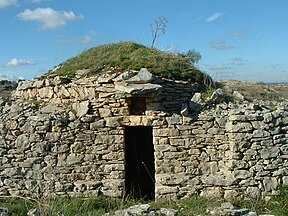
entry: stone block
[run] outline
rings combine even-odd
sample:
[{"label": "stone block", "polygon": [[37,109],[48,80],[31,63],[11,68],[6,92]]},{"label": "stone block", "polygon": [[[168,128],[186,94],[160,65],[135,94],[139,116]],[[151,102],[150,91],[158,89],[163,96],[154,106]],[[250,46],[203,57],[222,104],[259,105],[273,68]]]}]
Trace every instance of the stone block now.
[{"label": "stone block", "polygon": [[83,161],[84,155],[80,154],[77,154],[73,153],[68,155],[66,161],[68,166],[69,165],[73,165],[81,163]]},{"label": "stone block", "polygon": [[200,166],[201,172],[202,170],[203,175],[208,175],[217,173],[219,170],[218,163],[216,162],[205,162],[207,163],[202,163]]},{"label": "stone block", "polygon": [[234,133],[241,133],[248,132],[252,131],[252,127],[251,123],[247,122],[228,122],[225,124],[225,128],[227,132]]},{"label": "stone block", "polygon": [[265,192],[275,191],[277,189],[278,183],[277,179],[274,177],[264,177],[263,181],[263,185]]},{"label": "stone block", "polygon": [[95,136],[94,134],[90,134],[80,133],[76,135],[76,137],[75,141],[94,141],[95,137]]},{"label": "stone block", "polygon": [[280,151],[279,148],[275,147],[270,147],[272,148],[264,149],[263,149],[259,151],[260,153],[261,158],[266,159],[274,158],[277,157]]},{"label": "stone block", "polygon": [[224,190],[220,187],[209,187],[205,188],[201,191],[200,196],[203,196],[207,198],[220,198],[224,196]]},{"label": "stone block", "polygon": [[49,99],[53,98],[54,94],[55,94],[54,91],[53,87],[47,87],[39,89],[39,97],[42,99],[48,98]]},{"label": "stone block", "polygon": [[282,180],[283,185],[288,186],[288,176],[284,176],[283,175]]},{"label": "stone block", "polygon": [[167,186],[174,186],[181,185],[188,181],[189,177],[188,175],[182,174],[158,174],[155,176],[156,182],[156,184],[159,184]]},{"label": "stone block", "polygon": [[255,114],[250,114],[246,115],[232,115],[229,117],[229,121],[244,122],[258,121],[262,121],[263,119],[263,117]]},{"label": "stone block", "polygon": [[28,149],[31,145],[31,143],[30,143],[28,135],[24,134],[22,134],[18,136],[15,141],[15,146],[20,149],[23,150],[24,150]]},{"label": "stone block", "polygon": [[105,160],[112,160],[123,161],[124,159],[124,152],[111,152],[109,153],[104,155],[101,157]]},{"label": "stone block", "polygon": [[103,128],[105,126],[106,122],[104,119],[98,119],[94,121],[95,122],[90,123],[90,129],[93,130],[100,128]]},{"label": "stone block", "polygon": [[202,183],[206,185],[213,186],[224,186],[228,187],[234,184],[235,180],[236,179],[230,178],[226,178],[225,176],[219,175],[215,173],[213,174],[215,175],[203,176],[201,179]]},{"label": "stone block", "polygon": [[209,134],[218,135],[223,135],[224,133],[224,129],[220,128],[211,128],[207,130],[208,135]]},{"label": "stone block", "polygon": [[125,184],[125,180],[123,179],[105,179],[101,181],[103,185],[103,187],[111,189],[123,188]]},{"label": "stone block", "polygon": [[114,128],[122,125],[123,123],[123,117],[107,117],[105,118],[106,124],[107,127],[111,127]]},{"label": "stone block", "polygon": [[176,139],[172,138],[169,140],[171,145],[174,146],[183,146],[181,147],[185,146],[185,140],[184,139],[174,138]]},{"label": "stone block", "polygon": [[[11,178],[15,177],[13,178],[17,177],[22,176],[22,174],[21,167],[13,167],[11,168],[5,168],[3,172],[2,172],[4,176],[13,177]],[[5,184],[5,179],[4,182]]]},{"label": "stone block", "polygon": [[115,83],[115,89],[118,91],[127,93],[133,95],[145,95],[155,93],[157,93],[162,87],[161,85],[148,83],[140,84],[135,84],[119,83]]},{"label": "stone block", "polygon": [[175,194],[179,191],[178,187],[174,186],[175,187],[171,186],[162,186],[162,185],[160,186],[156,185],[156,189],[155,191],[157,195],[173,194]]},{"label": "stone block", "polygon": [[259,188],[257,187],[247,187],[246,192],[245,190],[245,195],[250,198],[255,199],[259,199],[259,198],[261,194],[261,192]]},{"label": "stone block", "polygon": [[233,175],[234,175],[236,179],[247,179],[252,177],[252,173],[250,171],[246,170],[235,170],[234,172],[233,170]]},{"label": "stone block", "polygon": [[109,172],[116,171],[124,171],[124,164],[108,164],[104,165],[104,172],[111,173]]},{"label": "stone block", "polygon": [[153,131],[153,135],[157,137],[178,137],[179,135],[179,130],[175,128],[161,128],[163,129],[159,128],[161,129],[154,129]]},{"label": "stone block", "polygon": [[167,121],[169,125],[181,125],[183,122],[183,117],[181,116],[173,116],[171,117],[166,117],[166,121]]},{"label": "stone block", "polygon": [[234,189],[230,190],[225,190],[224,195],[224,199],[227,200],[236,200],[238,199],[240,195],[238,191]]},{"label": "stone block", "polygon": [[268,131],[264,130],[254,130],[252,136],[254,138],[261,138],[270,137],[271,135]]},{"label": "stone block", "polygon": [[75,111],[77,116],[80,117],[81,117],[87,114],[87,113],[89,109],[89,103],[90,105],[89,101],[84,101],[80,102],[77,102],[72,105],[72,107]]},{"label": "stone block", "polygon": [[120,144],[124,143],[124,136],[122,135],[113,135],[97,134],[95,140],[95,144],[110,144],[108,145],[116,144]]}]

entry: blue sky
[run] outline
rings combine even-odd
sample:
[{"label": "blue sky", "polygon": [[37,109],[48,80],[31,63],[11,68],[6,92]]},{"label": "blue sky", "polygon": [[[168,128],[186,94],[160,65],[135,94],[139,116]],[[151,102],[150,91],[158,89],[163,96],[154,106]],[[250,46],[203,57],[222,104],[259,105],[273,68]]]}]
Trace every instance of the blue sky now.
[{"label": "blue sky", "polygon": [[185,52],[190,49],[194,49],[201,53],[202,58],[198,65],[203,71],[209,74],[216,80],[225,79],[250,80],[268,82],[288,82],[288,59],[287,55],[288,47],[288,0],[282,0],[130,0],[84,0],[80,1],[62,0],[0,0],[0,29],[1,33],[0,48],[0,79],[12,79],[16,77],[31,79],[46,72],[62,62],[92,47],[103,44],[121,41],[131,41],[150,46],[152,38],[150,26],[158,16],[164,16],[168,21],[165,34],[159,37],[155,45],[157,49],[175,52]]}]

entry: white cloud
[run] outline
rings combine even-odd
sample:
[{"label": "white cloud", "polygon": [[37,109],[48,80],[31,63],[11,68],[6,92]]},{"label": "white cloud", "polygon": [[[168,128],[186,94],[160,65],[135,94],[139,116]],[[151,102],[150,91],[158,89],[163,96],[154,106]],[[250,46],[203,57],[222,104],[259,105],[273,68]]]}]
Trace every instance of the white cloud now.
[{"label": "white cloud", "polygon": [[0,0],[0,9],[3,8],[13,5],[16,5],[17,4],[17,0]]},{"label": "white cloud", "polygon": [[30,2],[35,3],[48,2],[53,0],[30,0]]},{"label": "white cloud", "polygon": [[232,35],[233,36],[238,37],[246,35],[244,34],[246,33],[242,30],[240,31],[235,31],[231,33]]},{"label": "white cloud", "polygon": [[237,66],[241,66],[246,64],[247,62],[248,61],[244,59],[239,57],[236,57],[231,59],[232,61],[226,64],[229,64],[227,65]]},{"label": "white cloud", "polygon": [[212,15],[206,18],[207,23],[208,22],[212,22],[219,18],[222,14],[222,13],[217,12]]},{"label": "white cloud", "polygon": [[79,41],[83,44],[86,44],[94,42],[93,38],[96,36],[96,33],[92,31],[82,37],[81,41]]},{"label": "white cloud", "polygon": [[5,67],[14,67],[24,65],[32,65],[36,63],[30,60],[25,60],[13,58],[14,59],[12,59],[5,64]]},{"label": "white cloud", "polygon": [[215,71],[216,69],[216,71],[221,70],[225,70],[232,69],[232,67],[227,65],[228,64],[224,64],[220,65],[210,65],[206,68],[209,70],[211,70]]},{"label": "white cloud", "polygon": [[281,64],[269,64],[271,65],[267,65],[266,67],[272,69],[279,69],[280,65]]},{"label": "white cloud", "polygon": [[18,18],[25,21],[34,21],[39,22],[42,28],[45,29],[53,29],[60,28],[66,26],[68,21],[72,21],[83,18],[83,16],[76,16],[73,11],[66,12],[68,11],[57,11],[51,8],[37,8],[34,10],[26,9],[22,12],[18,14],[17,15]]},{"label": "white cloud", "polygon": [[233,46],[228,44],[223,40],[212,40],[208,42],[210,43],[208,44],[210,44],[212,48],[220,50],[224,50],[236,48]]},{"label": "white cloud", "polygon": [[9,74],[4,73],[0,73],[0,80],[16,81],[23,79],[24,78],[14,76]]},{"label": "white cloud", "polygon": [[52,1],[50,0],[31,0],[32,3],[39,3],[47,1]]},{"label": "white cloud", "polygon": [[93,41],[93,37],[90,35],[84,35],[81,41],[80,41],[82,44],[86,44],[94,42]]},{"label": "white cloud", "polygon": [[57,39],[60,44],[70,44],[74,42],[74,39],[73,38],[61,35],[60,35],[56,37],[58,38]]}]

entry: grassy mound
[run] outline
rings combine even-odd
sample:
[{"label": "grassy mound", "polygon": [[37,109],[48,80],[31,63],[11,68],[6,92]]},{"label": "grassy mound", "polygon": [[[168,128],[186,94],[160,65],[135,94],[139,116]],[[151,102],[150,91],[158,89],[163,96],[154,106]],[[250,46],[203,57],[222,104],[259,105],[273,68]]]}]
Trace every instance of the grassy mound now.
[{"label": "grassy mound", "polygon": [[172,53],[158,50],[153,48],[149,48],[132,42],[120,42],[118,43],[108,44],[92,48],[72,58],[57,66],[57,69],[50,70],[44,77],[55,74],[62,76],[74,77],[77,70],[89,69],[91,75],[111,71],[112,67],[112,72],[119,71],[134,70],[138,70],[143,67],[147,68],[152,73],[161,77],[178,80],[184,80],[192,82],[198,82],[201,86],[212,85],[213,82],[210,76],[202,72],[193,65],[193,60],[188,54]]}]

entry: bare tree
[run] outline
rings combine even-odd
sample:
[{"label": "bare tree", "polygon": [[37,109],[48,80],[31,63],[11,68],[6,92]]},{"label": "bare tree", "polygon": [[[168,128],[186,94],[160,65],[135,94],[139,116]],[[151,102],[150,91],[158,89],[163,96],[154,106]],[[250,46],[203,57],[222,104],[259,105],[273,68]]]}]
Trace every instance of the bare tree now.
[{"label": "bare tree", "polygon": [[161,16],[159,17],[154,20],[154,24],[150,24],[152,33],[152,39],[151,48],[154,48],[155,43],[158,37],[166,33],[166,25],[168,21],[164,16]]}]

